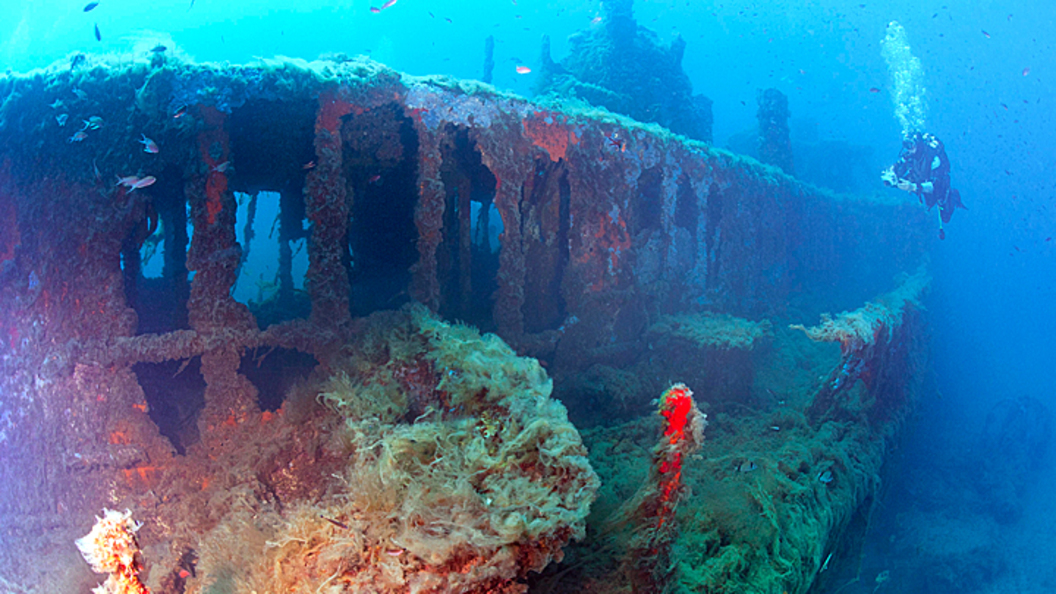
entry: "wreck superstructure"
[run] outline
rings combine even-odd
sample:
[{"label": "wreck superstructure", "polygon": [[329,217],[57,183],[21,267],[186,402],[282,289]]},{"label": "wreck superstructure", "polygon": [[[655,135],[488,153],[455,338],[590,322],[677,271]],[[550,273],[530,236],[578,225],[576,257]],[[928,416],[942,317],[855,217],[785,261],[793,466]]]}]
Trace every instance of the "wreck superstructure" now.
[{"label": "wreck superstructure", "polygon": [[[298,431],[318,410],[292,420],[283,398],[302,380],[340,368],[347,346],[363,334],[363,317],[413,300],[447,320],[466,320],[545,363],[558,385],[600,363],[612,368],[638,360],[653,325],[663,317],[706,311],[756,320],[855,307],[891,287],[878,281],[919,266],[924,233],[912,204],[836,195],[799,182],[776,169],[615,115],[555,104],[539,105],[474,82],[405,76],[370,61],[268,61],[240,66],[190,64],[156,56],[151,63],[90,64],[0,79],[0,366],[0,454],[0,515],[8,567],[48,545],[36,536],[45,531],[77,533],[104,506],[154,511],[139,535],[161,560],[151,579],[176,591],[194,527],[203,532],[221,524],[236,484],[253,501],[313,500],[328,488],[310,481],[341,467],[331,450],[317,446],[318,430]],[[254,194],[277,192],[278,289],[267,303],[243,304],[231,295],[243,263],[236,192]],[[157,227],[163,235],[164,265],[160,278],[147,279],[140,270],[140,248]],[[541,570],[576,530],[564,529],[505,579],[523,579],[528,569]],[[291,261],[300,240],[309,258],[302,291],[294,289]],[[189,438],[163,434],[159,410],[170,407]],[[290,441],[289,447],[248,453],[262,432]],[[246,477],[221,479],[217,460],[244,460]],[[840,398],[831,382],[823,404],[809,409],[817,424]],[[25,584],[43,579],[27,566],[7,579]],[[114,177],[154,178],[152,185],[114,185]],[[855,507],[849,503],[829,528],[838,532]],[[142,151],[141,134],[158,142],[158,154]],[[907,404],[900,400],[885,419],[897,418]],[[853,491],[859,504],[865,497],[865,483]],[[416,377],[413,363],[401,377]]]}]

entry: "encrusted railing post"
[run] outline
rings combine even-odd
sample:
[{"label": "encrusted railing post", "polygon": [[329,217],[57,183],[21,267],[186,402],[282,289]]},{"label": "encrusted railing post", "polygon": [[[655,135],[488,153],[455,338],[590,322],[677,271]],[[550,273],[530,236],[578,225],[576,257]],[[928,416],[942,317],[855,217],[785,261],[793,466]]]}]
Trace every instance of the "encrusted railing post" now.
[{"label": "encrusted railing post", "polygon": [[312,300],[311,319],[314,325],[332,327],[346,325],[350,319],[349,302],[349,279],[343,259],[347,249],[346,239],[350,209],[347,184],[342,171],[343,144],[341,134],[341,118],[351,112],[352,106],[348,101],[339,98],[336,92],[330,90],[320,93],[315,128],[314,144],[316,157],[316,167],[307,174],[305,185],[305,213],[313,225],[309,245],[309,270],[306,277],[306,287]]},{"label": "encrusted railing post", "polygon": [[436,252],[442,240],[443,217],[445,208],[446,193],[440,170],[442,165],[441,140],[441,132],[429,130],[425,125],[419,125],[418,183],[419,193],[418,201],[415,211],[415,223],[419,234],[417,245],[419,256],[418,262],[412,267],[412,277],[410,293],[414,299],[435,311],[439,308],[440,298],[440,287],[437,275],[437,265]]},{"label": "encrusted railing post", "polygon": [[481,131],[477,139],[483,163],[496,178],[496,189],[493,202],[502,219],[503,230],[499,239],[501,244],[493,318],[501,334],[513,340],[524,334],[524,318],[523,311],[526,268],[522,228],[521,204],[524,187],[532,171],[532,160],[516,156],[530,154],[530,148],[520,135],[511,139],[505,137],[497,138],[492,131]]},{"label": "encrusted railing post", "polygon": [[[195,272],[188,302],[188,317],[191,328],[201,335],[256,329],[248,308],[232,299],[231,289],[236,281],[242,252],[235,239],[235,223],[236,203],[228,184],[225,163],[229,162],[229,136],[226,127],[226,114],[211,106],[201,106],[200,110],[205,126],[197,137],[198,151],[206,173],[192,176],[185,185],[185,193],[191,208],[194,231],[187,260],[187,269]],[[202,438],[208,441],[209,430],[225,424],[232,425],[245,419],[249,413],[256,410],[256,390],[248,380],[238,374],[240,359],[239,347],[229,344],[202,353],[201,372],[207,385],[205,395],[206,405],[199,418],[200,426],[205,428]]]}]

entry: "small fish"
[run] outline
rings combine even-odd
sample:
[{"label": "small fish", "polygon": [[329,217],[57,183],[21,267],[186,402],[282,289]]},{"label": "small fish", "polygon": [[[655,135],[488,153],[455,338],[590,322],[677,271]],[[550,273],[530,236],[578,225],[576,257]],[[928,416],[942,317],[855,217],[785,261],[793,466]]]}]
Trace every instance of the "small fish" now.
[{"label": "small fish", "polygon": [[303,171],[304,170],[310,170],[315,168],[317,163],[313,160],[302,166]]},{"label": "small fish", "polygon": [[529,67],[522,65],[518,65],[515,69],[517,73],[522,75],[531,73],[531,69]]},{"label": "small fish", "polygon": [[621,152],[626,152],[626,143],[623,138],[619,137],[618,132],[614,132],[611,136],[606,136],[606,140],[609,142],[610,146],[617,149]]},{"label": "small fish", "polygon": [[388,0],[381,6],[380,10],[384,10],[391,7],[397,3],[397,0]]},{"label": "small fish", "polygon": [[99,4],[99,2],[95,1],[91,2],[90,2],[83,8],[83,12],[89,12],[96,8]]},{"label": "small fish", "polygon": [[1031,70],[1029,67],[1025,67],[1022,71],[1022,75],[1024,76],[1028,76],[1029,75]]},{"label": "small fish", "polygon": [[97,181],[102,179],[102,176],[97,166],[95,159],[93,159],[93,170],[95,178]]},{"label": "small fish", "polygon": [[758,467],[757,464],[752,461],[743,462],[737,466],[737,471],[744,473],[751,472],[759,468]]},{"label": "small fish", "polygon": [[87,133],[82,129],[74,134],[68,138],[68,143],[79,142],[84,141],[87,137]]},{"label": "small fish", "polygon": [[369,9],[371,13],[376,14],[380,13],[381,10],[379,8],[372,6]]},{"label": "small fish", "polygon": [[140,178],[137,176],[128,176],[124,177],[116,176],[118,180],[116,185],[130,187],[130,188],[140,181]]},{"label": "small fish", "polygon": [[591,24],[597,24],[601,23],[603,19],[601,16],[597,16],[591,20]]},{"label": "small fish", "polygon": [[224,173],[229,169],[230,165],[230,161],[225,161],[213,167],[212,171],[220,173]]},{"label": "small fish", "polygon": [[780,427],[775,425],[776,426],[770,426],[770,428],[771,430],[776,432],[780,431]]},{"label": "small fish", "polygon": [[985,30],[981,30],[982,34],[988,39],[992,38],[991,37],[989,33]]},{"label": "small fish", "polygon": [[191,576],[191,574],[188,570],[184,569],[181,568],[177,574],[180,579],[185,579],[190,576]]},{"label": "small fish", "polygon": [[156,178],[152,176],[147,176],[140,179],[131,185],[132,190],[147,187],[152,185],[156,182]]},{"label": "small fish", "polygon": [[94,34],[97,41],[101,41],[101,34],[99,28],[97,24],[95,24],[94,27]]},{"label": "small fish", "polygon": [[96,130],[104,126],[105,124],[104,120],[99,116],[92,116],[87,120],[82,120],[84,124],[84,129]]},{"label": "small fish", "polygon": [[73,88],[72,91],[78,99],[83,100],[84,100],[88,97],[87,93],[82,90],[78,88]]},{"label": "small fish", "polygon": [[818,475],[818,480],[824,484],[828,484],[832,482],[834,478],[832,473],[830,470],[826,470]]},{"label": "small fish", "polygon": [[153,53],[160,53],[164,52],[168,49],[165,45],[159,44],[155,46],[150,50]]},{"label": "small fish", "polygon": [[369,184],[373,184],[381,179],[381,175],[380,174],[376,174],[372,176],[372,177],[368,179],[367,183]]},{"label": "small fish", "polygon": [[68,119],[68,114],[63,113],[56,116],[56,121],[60,127],[64,127]]},{"label": "small fish", "polygon": [[337,527],[347,530],[349,529],[349,526],[346,524],[330,518],[325,516],[319,516],[323,519]]},{"label": "small fish", "polygon": [[869,90],[869,92],[874,93],[879,93],[880,91],[880,89],[876,87],[871,87]]},{"label": "small fish", "polygon": [[173,119],[177,119],[181,118],[185,116],[187,111],[187,106],[182,106],[173,114]]},{"label": "small fish", "polygon": [[159,148],[157,144],[152,139],[148,138],[143,134],[141,134],[142,138],[139,142],[144,145],[144,152],[152,154],[156,154],[159,152]]},{"label": "small fish", "polygon": [[48,106],[52,108],[53,109],[59,109],[64,107],[65,106],[61,99],[55,99],[57,100]]}]

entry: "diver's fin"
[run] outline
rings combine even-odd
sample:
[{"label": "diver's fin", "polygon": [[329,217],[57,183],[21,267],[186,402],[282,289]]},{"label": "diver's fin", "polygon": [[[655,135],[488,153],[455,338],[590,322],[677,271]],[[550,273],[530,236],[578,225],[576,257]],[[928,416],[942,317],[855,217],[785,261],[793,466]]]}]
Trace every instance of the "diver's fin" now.
[{"label": "diver's fin", "polygon": [[968,210],[961,200],[960,194],[958,190],[954,189],[950,189],[949,194],[950,198],[949,200],[950,204],[953,209],[960,208]]}]

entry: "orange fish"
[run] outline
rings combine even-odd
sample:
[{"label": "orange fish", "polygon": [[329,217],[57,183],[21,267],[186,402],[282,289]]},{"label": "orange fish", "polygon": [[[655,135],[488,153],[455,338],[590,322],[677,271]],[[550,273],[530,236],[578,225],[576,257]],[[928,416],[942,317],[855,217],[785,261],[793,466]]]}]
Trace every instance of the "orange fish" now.
[{"label": "orange fish", "polygon": [[225,162],[218,164],[212,168],[212,171],[222,173],[226,172],[230,166],[230,161],[225,161]]},{"label": "orange fish", "polygon": [[304,170],[310,170],[315,168],[317,163],[313,160],[302,166],[303,171]]},{"label": "orange fish", "polygon": [[529,67],[521,65],[517,65],[515,70],[519,74],[527,74],[531,72],[531,70]]},{"label": "orange fish", "polygon": [[80,130],[68,138],[68,143],[78,142],[82,141],[87,138],[87,134],[84,130]]},{"label": "orange fish", "polygon": [[368,184],[372,184],[379,181],[381,179],[381,175],[380,174],[376,174],[369,178],[367,182]]},{"label": "orange fish", "polygon": [[982,34],[988,39],[992,38],[991,37],[989,33],[985,30],[982,30]]},{"label": "orange fish", "polygon": [[879,93],[880,91],[880,89],[876,87],[873,87],[868,90],[872,93]]},{"label": "orange fish", "polygon": [[380,9],[383,10],[389,8],[394,5],[396,4],[397,0],[387,0],[381,7]]},{"label": "orange fish", "polygon": [[1024,76],[1028,76],[1030,73],[1030,69],[1029,67],[1025,67],[1022,72],[1023,77]]},{"label": "orange fish", "polygon": [[380,9],[376,7],[373,6],[369,9],[371,13],[376,14],[380,13]]}]

